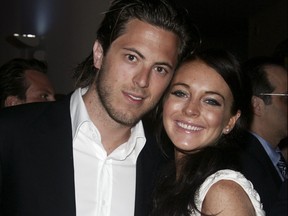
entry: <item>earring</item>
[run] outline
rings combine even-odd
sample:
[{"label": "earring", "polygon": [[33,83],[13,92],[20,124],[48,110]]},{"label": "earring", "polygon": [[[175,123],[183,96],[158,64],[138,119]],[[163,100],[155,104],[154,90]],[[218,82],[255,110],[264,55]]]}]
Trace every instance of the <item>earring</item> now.
[{"label": "earring", "polygon": [[228,134],[230,130],[228,127],[225,131],[226,133],[227,134]]}]

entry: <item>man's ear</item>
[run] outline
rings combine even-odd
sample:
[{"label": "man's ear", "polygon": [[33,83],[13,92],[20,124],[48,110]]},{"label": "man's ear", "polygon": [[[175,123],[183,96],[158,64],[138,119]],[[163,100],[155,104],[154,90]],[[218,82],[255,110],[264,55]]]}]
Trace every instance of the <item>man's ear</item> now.
[{"label": "man's ear", "polygon": [[102,64],[103,56],[103,50],[102,45],[98,42],[100,41],[96,40],[93,47],[93,57],[94,67],[98,69],[100,69]]},{"label": "man's ear", "polygon": [[20,99],[16,96],[8,96],[5,100],[4,106],[6,107],[13,106],[21,104],[23,104],[23,100]]},{"label": "man's ear", "polygon": [[251,101],[254,115],[259,116],[261,116],[265,105],[263,100],[260,98],[256,96],[252,96],[252,97]]}]

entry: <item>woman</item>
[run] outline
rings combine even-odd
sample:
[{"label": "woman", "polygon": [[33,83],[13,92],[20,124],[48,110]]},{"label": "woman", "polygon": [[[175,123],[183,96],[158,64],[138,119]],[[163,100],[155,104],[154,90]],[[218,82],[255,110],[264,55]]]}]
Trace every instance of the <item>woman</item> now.
[{"label": "woman", "polygon": [[[209,50],[189,57],[178,69],[165,97],[163,104],[163,123],[166,133],[162,132],[161,142],[174,146],[175,162],[171,169],[164,175],[160,182],[154,198],[154,209],[152,215],[188,215],[219,215],[240,216],[265,215],[259,196],[251,184],[241,173],[234,171],[233,152],[229,146],[236,130],[234,127],[242,112],[245,112],[250,100],[244,89],[243,80],[238,62],[232,54],[221,50]],[[170,138],[165,142],[166,134]]]}]

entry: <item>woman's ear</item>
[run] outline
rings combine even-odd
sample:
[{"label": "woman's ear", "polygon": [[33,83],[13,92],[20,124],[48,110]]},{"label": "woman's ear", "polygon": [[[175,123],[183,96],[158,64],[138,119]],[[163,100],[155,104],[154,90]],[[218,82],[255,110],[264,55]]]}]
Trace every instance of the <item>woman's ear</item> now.
[{"label": "woman's ear", "polygon": [[98,42],[100,41],[96,40],[93,47],[93,57],[94,67],[98,69],[100,69],[102,64],[103,56],[103,52],[102,45]]},{"label": "woman's ear", "polygon": [[18,97],[19,96],[9,96],[5,99],[4,106],[6,107],[13,106],[17,105],[22,104],[24,103],[22,99],[21,101]]},{"label": "woman's ear", "polygon": [[241,115],[241,111],[239,109],[236,114],[233,116],[231,116],[227,125],[223,130],[222,132],[225,134],[228,134],[234,127],[237,121]]}]

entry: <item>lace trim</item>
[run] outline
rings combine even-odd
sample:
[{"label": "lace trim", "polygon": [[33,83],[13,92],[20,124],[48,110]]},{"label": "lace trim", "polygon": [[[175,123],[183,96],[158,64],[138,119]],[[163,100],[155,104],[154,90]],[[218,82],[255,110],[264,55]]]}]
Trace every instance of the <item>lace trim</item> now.
[{"label": "lace trim", "polygon": [[[202,203],[208,191],[212,185],[221,180],[231,180],[235,182],[241,186],[245,191],[249,197],[254,207],[257,216],[264,216],[265,214],[264,210],[263,209],[263,205],[260,200],[260,197],[256,190],[254,189],[253,185],[250,181],[246,179],[242,173],[233,170],[225,169],[224,170],[220,170],[213,174],[208,177],[203,183],[197,191],[195,195],[195,202],[197,207],[201,210],[202,208]],[[191,214],[194,215],[198,215],[196,214]]]}]

